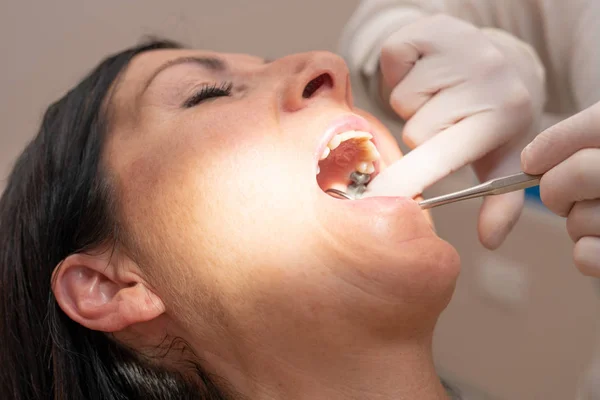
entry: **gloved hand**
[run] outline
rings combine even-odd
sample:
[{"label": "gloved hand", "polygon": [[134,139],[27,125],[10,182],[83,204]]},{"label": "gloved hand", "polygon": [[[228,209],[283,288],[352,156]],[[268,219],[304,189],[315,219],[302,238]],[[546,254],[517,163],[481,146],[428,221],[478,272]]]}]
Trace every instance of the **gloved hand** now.
[{"label": "gloved hand", "polygon": [[521,158],[523,171],[532,174],[544,174],[539,185],[542,202],[553,212],[567,218],[567,230],[575,243],[573,256],[575,264],[583,274],[600,277],[600,102],[593,106],[570,118],[563,121],[541,133],[523,150]]},{"label": "gloved hand", "polygon": [[[541,64],[530,48],[510,35],[497,31],[491,35],[463,21],[444,15],[423,18],[396,31],[384,43],[380,59],[382,82],[381,93],[387,91],[391,108],[406,121],[402,135],[406,144],[413,150],[371,182],[365,196],[415,196],[437,181],[463,166],[472,164],[478,178],[482,180],[518,172],[520,150],[532,139],[526,137],[542,113],[544,92],[544,73]],[[524,202],[523,191],[486,198],[479,215],[478,231],[481,243],[492,250],[500,245],[520,215]]]}]

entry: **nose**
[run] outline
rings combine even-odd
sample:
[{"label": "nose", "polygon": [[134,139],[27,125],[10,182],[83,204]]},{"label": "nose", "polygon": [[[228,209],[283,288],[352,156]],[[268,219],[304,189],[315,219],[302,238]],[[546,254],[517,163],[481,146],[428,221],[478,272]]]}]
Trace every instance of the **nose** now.
[{"label": "nose", "polygon": [[292,112],[300,110],[321,99],[328,99],[337,103],[352,106],[352,96],[350,86],[349,72],[345,62],[341,57],[329,52],[310,52],[285,57],[277,61],[287,72],[282,90],[281,105],[283,110]]}]

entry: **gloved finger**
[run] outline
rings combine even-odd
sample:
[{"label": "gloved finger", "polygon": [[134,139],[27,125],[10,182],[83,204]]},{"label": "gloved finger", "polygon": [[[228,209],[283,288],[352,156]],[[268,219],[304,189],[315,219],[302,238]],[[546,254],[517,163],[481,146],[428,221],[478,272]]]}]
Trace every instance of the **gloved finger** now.
[{"label": "gloved finger", "polygon": [[[494,116],[493,113],[499,113],[490,102],[486,101],[485,97],[490,95],[485,91],[477,90],[466,90],[461,86],[450,88],[438,93],[423,105],[412,118],[405,123],[402,132],[402,139],[410,147],[420,146],[440,133],[447,134],[447,129],[478,114],[489,121],[493,118],[500,119],[498,115]],[[504,129],[496,129],[492,131],[487,129],[487,124],[483,124],[469,133],[472,142],[464,145],[482,145],[481,141],[492,141],[496,146],[511,139],[511,137],[519,133],[516,127],[512,129],[506,129],[507,125],[514,122],[507,119],[503,120]],[[494,134],[496,137],[489,136]]]},{"label": "gloved finger", "polygon": [[455,66],[438,58],[426,58],[419,61],[405,77],[394,88],[391,93],[389,101],[392,109],[404,120],[408,120],[414,116],[423,105],[439,92],[464,83],[467,79],[464,75],[464,71],[457,72]]},{"label": "gloved finger", "polygon": [[524,205],[524,191],[520,191],[496,196],[490,196],[484,199],[480,212],[478,222],[478,237],[483,246],[490,250],[495,250],[502,244],[516,223],[520,216]]},{"label": "gloved finger", "polygon": [[584,149],[579,151],[547,172],[543,175],[540,184],[540,195],[543,202],[550,210],[559,215],[565,217],[568,215],[575,202],[600,198],[600,149]]},{"label": "gloved finger", "polygon": [[592,200],[577,202],[570,211],[567,220],[567,230],[572,240],[576,242],[584,236],[600,236],[600,199]]},{"label": "gloved finger", "polygon": [[600,148],[600,103],[599,103],[549,128],[537,136],[523,151],[521,157],[523,171],[530,174],[543,174],[580,150],[586,148]]},{"label": "gloved finger", "polygon": [[411,70],[422,55],[420,50],[411,42],[398,37],[399,32],[389,38],[383,45],[380,56],[380,68],[384,83],[387,87],[392,88],[396,86]]},{"label": "gloved finger", "polygon": [[[441,14],[422,18],[396,31],[383,43],[380,58],[380,67],[385,83],[389,87],[395,87],[406,75],[420,59],[424,59],[431,55],[439,53],[462,54],[467,54],[471,51],[471,47],[465,47],[462,43],[467,43],[476,48],[480,48],[484,44],[490,44],[488,40],[484,37],[476,27],[461,20]],[[466,55],[462,61],[468,61]],[[488,49],[496,49],[489,45]]]},{"label": "gloved finger", "polygon": [[579,239],[575,245],[573,255],[575,263],[581,273],[585,275],[600,278],[600,237],[588,236]]},{"label": "gloved finger", "polygon": [[[524,204],[524,191],[520,191],[497,196],[490,196],[485,199],[480,211],[478,223],[478,233],[480,242],[488,249],[493,250],[501,245],[514,226],[521,214]],[[520,155],[519,150],[522,146],[523,137],[515,137],[508,143],[493,151],[473,164],[473,168],[479,180],[483,181],[511,174],[519,170]]]},{"label": "gloved finger", "polygon": [[[482,112],[459,122],[436,135],[411,151],[401,159],[384,170],[368,185],[365,195],[369,197],[378,196],[402,196],[413,197],[421,193],[429,186],[458,169],[479,159],[505,143],[506,120],[499,118],[490,118],[486,112]],[[480,131],[482,134],[473,134]]]}]

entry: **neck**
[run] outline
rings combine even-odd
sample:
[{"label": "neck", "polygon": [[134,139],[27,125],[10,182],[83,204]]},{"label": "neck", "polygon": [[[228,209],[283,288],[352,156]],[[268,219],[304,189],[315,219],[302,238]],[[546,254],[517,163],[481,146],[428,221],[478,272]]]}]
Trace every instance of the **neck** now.
[{"label": "neck", "polygon": [[[287,354],[266,351],[253,353],[251,359],[246,359],[235,367],[221,359],[206,360],[219,370],[219,375],[225,378],[240,392],[246,395],[248,399],[273,400],[289,399],[293,400],[314,399],[343,400],[355,399],[368,400],[407,400],[411,399],[432,400],[448,399],[434,368],[431,351],[431,338],[389,346],[366,346],[357,344],[354,348],[346,348],[344,352],[334,354],[316,349],[310,349],[297,354],[293,349]],[[291,355],[300,356],[292,359]]]}]

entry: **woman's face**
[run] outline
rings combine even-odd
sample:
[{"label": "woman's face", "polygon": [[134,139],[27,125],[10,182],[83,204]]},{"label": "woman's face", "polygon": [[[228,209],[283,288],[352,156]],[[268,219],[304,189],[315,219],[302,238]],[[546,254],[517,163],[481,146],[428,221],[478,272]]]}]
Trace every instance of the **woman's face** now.
[{"label": "woman's face", "polygon": [[[358,330],[389,336],[407,327],[429,329],[451,296],[458,270],[458,258],[453,248],[436,236],[425,215],[413,200],[400,198],[374,198],[352,201],[335,198],[322,191],[328,187],[346,188],[351,171],[383,168],[401,156],[393,138],[378,121],[353,107],[348,71],[343,61],[333,54],[318,52],[293,55],[269,63],[253,56],[186,50],[158,50],[136,56],[119,82],[111,102],[111,132],[104,157],[116,178],[122,216],[155,291],[162,297],[170,318],[208,339],[219,325],[230,336],[252,340],[271,338],[274,347],[292,332],[304,341],[316,340],[335,330],[338,344],[347,331],[356,337]],[[372,140],[360,133],[318,163],[333,135],[349,131],[369,132]],[[380,156],[374,151],[367,141],[375,142]]]}]

